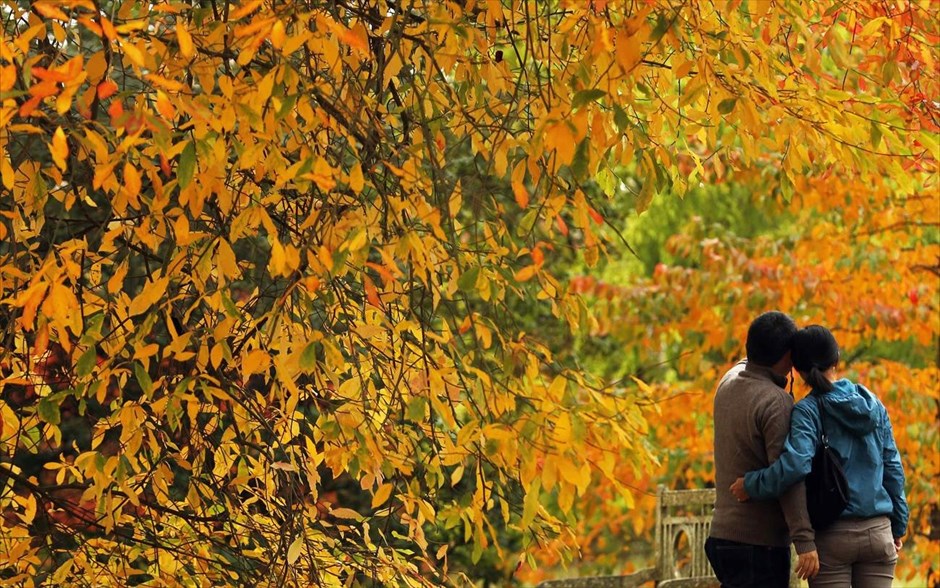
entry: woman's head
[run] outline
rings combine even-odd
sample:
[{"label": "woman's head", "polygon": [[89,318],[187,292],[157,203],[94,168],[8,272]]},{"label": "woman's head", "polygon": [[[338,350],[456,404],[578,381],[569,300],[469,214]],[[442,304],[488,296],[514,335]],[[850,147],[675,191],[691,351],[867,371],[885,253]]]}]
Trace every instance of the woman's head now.
[{"label": "woman's head", "polygon": [[794,336],[792,343],[792,361],[794,366],[804,380],[814,389],[824,392],[830,391],[833,387],[831,382],[825,377],[824,373],[836,366],[839,360],[839,347],[832,333],[824,327],[817,325],[810,325],[798,331]]}]

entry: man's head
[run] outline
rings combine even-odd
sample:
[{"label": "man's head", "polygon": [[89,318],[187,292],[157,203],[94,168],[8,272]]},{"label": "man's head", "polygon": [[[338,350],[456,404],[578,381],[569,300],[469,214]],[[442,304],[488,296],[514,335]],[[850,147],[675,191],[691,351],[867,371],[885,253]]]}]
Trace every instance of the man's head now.
[{"label": "man's head", "polygon": [[792,340],[797,331],[794,321],[787,315],[778,311],[769,311],[758,316],[751,324],[748,330],[746,345],[746,350],[748,361],[758,365],[773,368],[777,371],[786,374],[792,366],[790,355]]}]

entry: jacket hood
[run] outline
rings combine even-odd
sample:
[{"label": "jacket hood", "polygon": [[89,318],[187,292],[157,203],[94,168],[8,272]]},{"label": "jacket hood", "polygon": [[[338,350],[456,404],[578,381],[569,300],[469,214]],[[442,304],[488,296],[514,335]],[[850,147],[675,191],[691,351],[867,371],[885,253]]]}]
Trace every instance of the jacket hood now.
[{"label": "jacket hood", "polygon": [[836,420],[847,430],[856,436],[861,437],[875,430],[878,420],[878,413],[877,409],[879,402],[875,395],[861,385],[854,383],[847,379],[842,379],[833,383],[834,389],[829,392],[818,396],[822,401],[826,419]]}]

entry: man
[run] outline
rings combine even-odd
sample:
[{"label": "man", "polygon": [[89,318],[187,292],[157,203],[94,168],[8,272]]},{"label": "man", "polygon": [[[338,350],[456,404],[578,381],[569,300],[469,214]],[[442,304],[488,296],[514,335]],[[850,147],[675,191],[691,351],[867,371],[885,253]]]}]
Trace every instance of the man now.
[{"label": "man", "polygon": [[786,588],[789,582],[790,564],[789,542],[794,541],[799,558],[797,573],[802,578],[814,576],[818,569],[815,539],[805,508],[805,486],[799,482],[777,501],[738,502],[729,489],[735,480],[749,471],[766,467],[780,455],[789,430],[793,399],[786,391],[787,377],[791,370],[790,343],[797,329],[792,319],[784,313],[772,310],[757,317],[749,327],[746,343],[747,357],[726,373],[719,383],[714,402],[714,454],[717,499],[710,534],[705,544],[706,554],[722,586],[726,588]]}]

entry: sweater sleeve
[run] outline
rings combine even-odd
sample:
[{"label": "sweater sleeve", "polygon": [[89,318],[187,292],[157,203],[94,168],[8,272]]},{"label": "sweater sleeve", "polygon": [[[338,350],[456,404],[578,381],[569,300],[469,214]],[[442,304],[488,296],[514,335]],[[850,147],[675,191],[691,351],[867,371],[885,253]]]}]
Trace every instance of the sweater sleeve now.
[{"label": "sweater sleeve", "polygon": [[[782,486],[777,494],[771,497],[778,498],[789,529],[791,538],[799,554],[816,550],[814,532],[811,525],[806,504],[805,488],[800,478]],[[774,466],[787,456],[788,435],[791,425],[791,412],[795,413],[792,402],[788,397],[781,395],[771,403],[761,423],[767,456]],[[745,486],[751,496],[756,497],[749,490],[745,481]]]},{"label": "sweater sleeve", "polygon": [[[783,450],[778,459],[766,468],[745,473],[745,490],[752,499],[767,499],[778,498],[789,488],[798,482],[802,481],[811,470],[812,460],[815,454],[818,435],[815,419],[812,411],[805,403],[796,405],[793,411],[789,434],[784,444]],[[773,458],[768,451],[768,457]]]},{"label": "sweater sleeve", "polygon": [[898,538],[904,536],[906,532],[909,516],[909,511],[905,494],[905,477],[902,464],[893,434],[891,422],[886,410],[882,408],[884,412],[882,425],[883,439],[883,486],[892,500],[893,508],[890,517],[893,537]]}]

